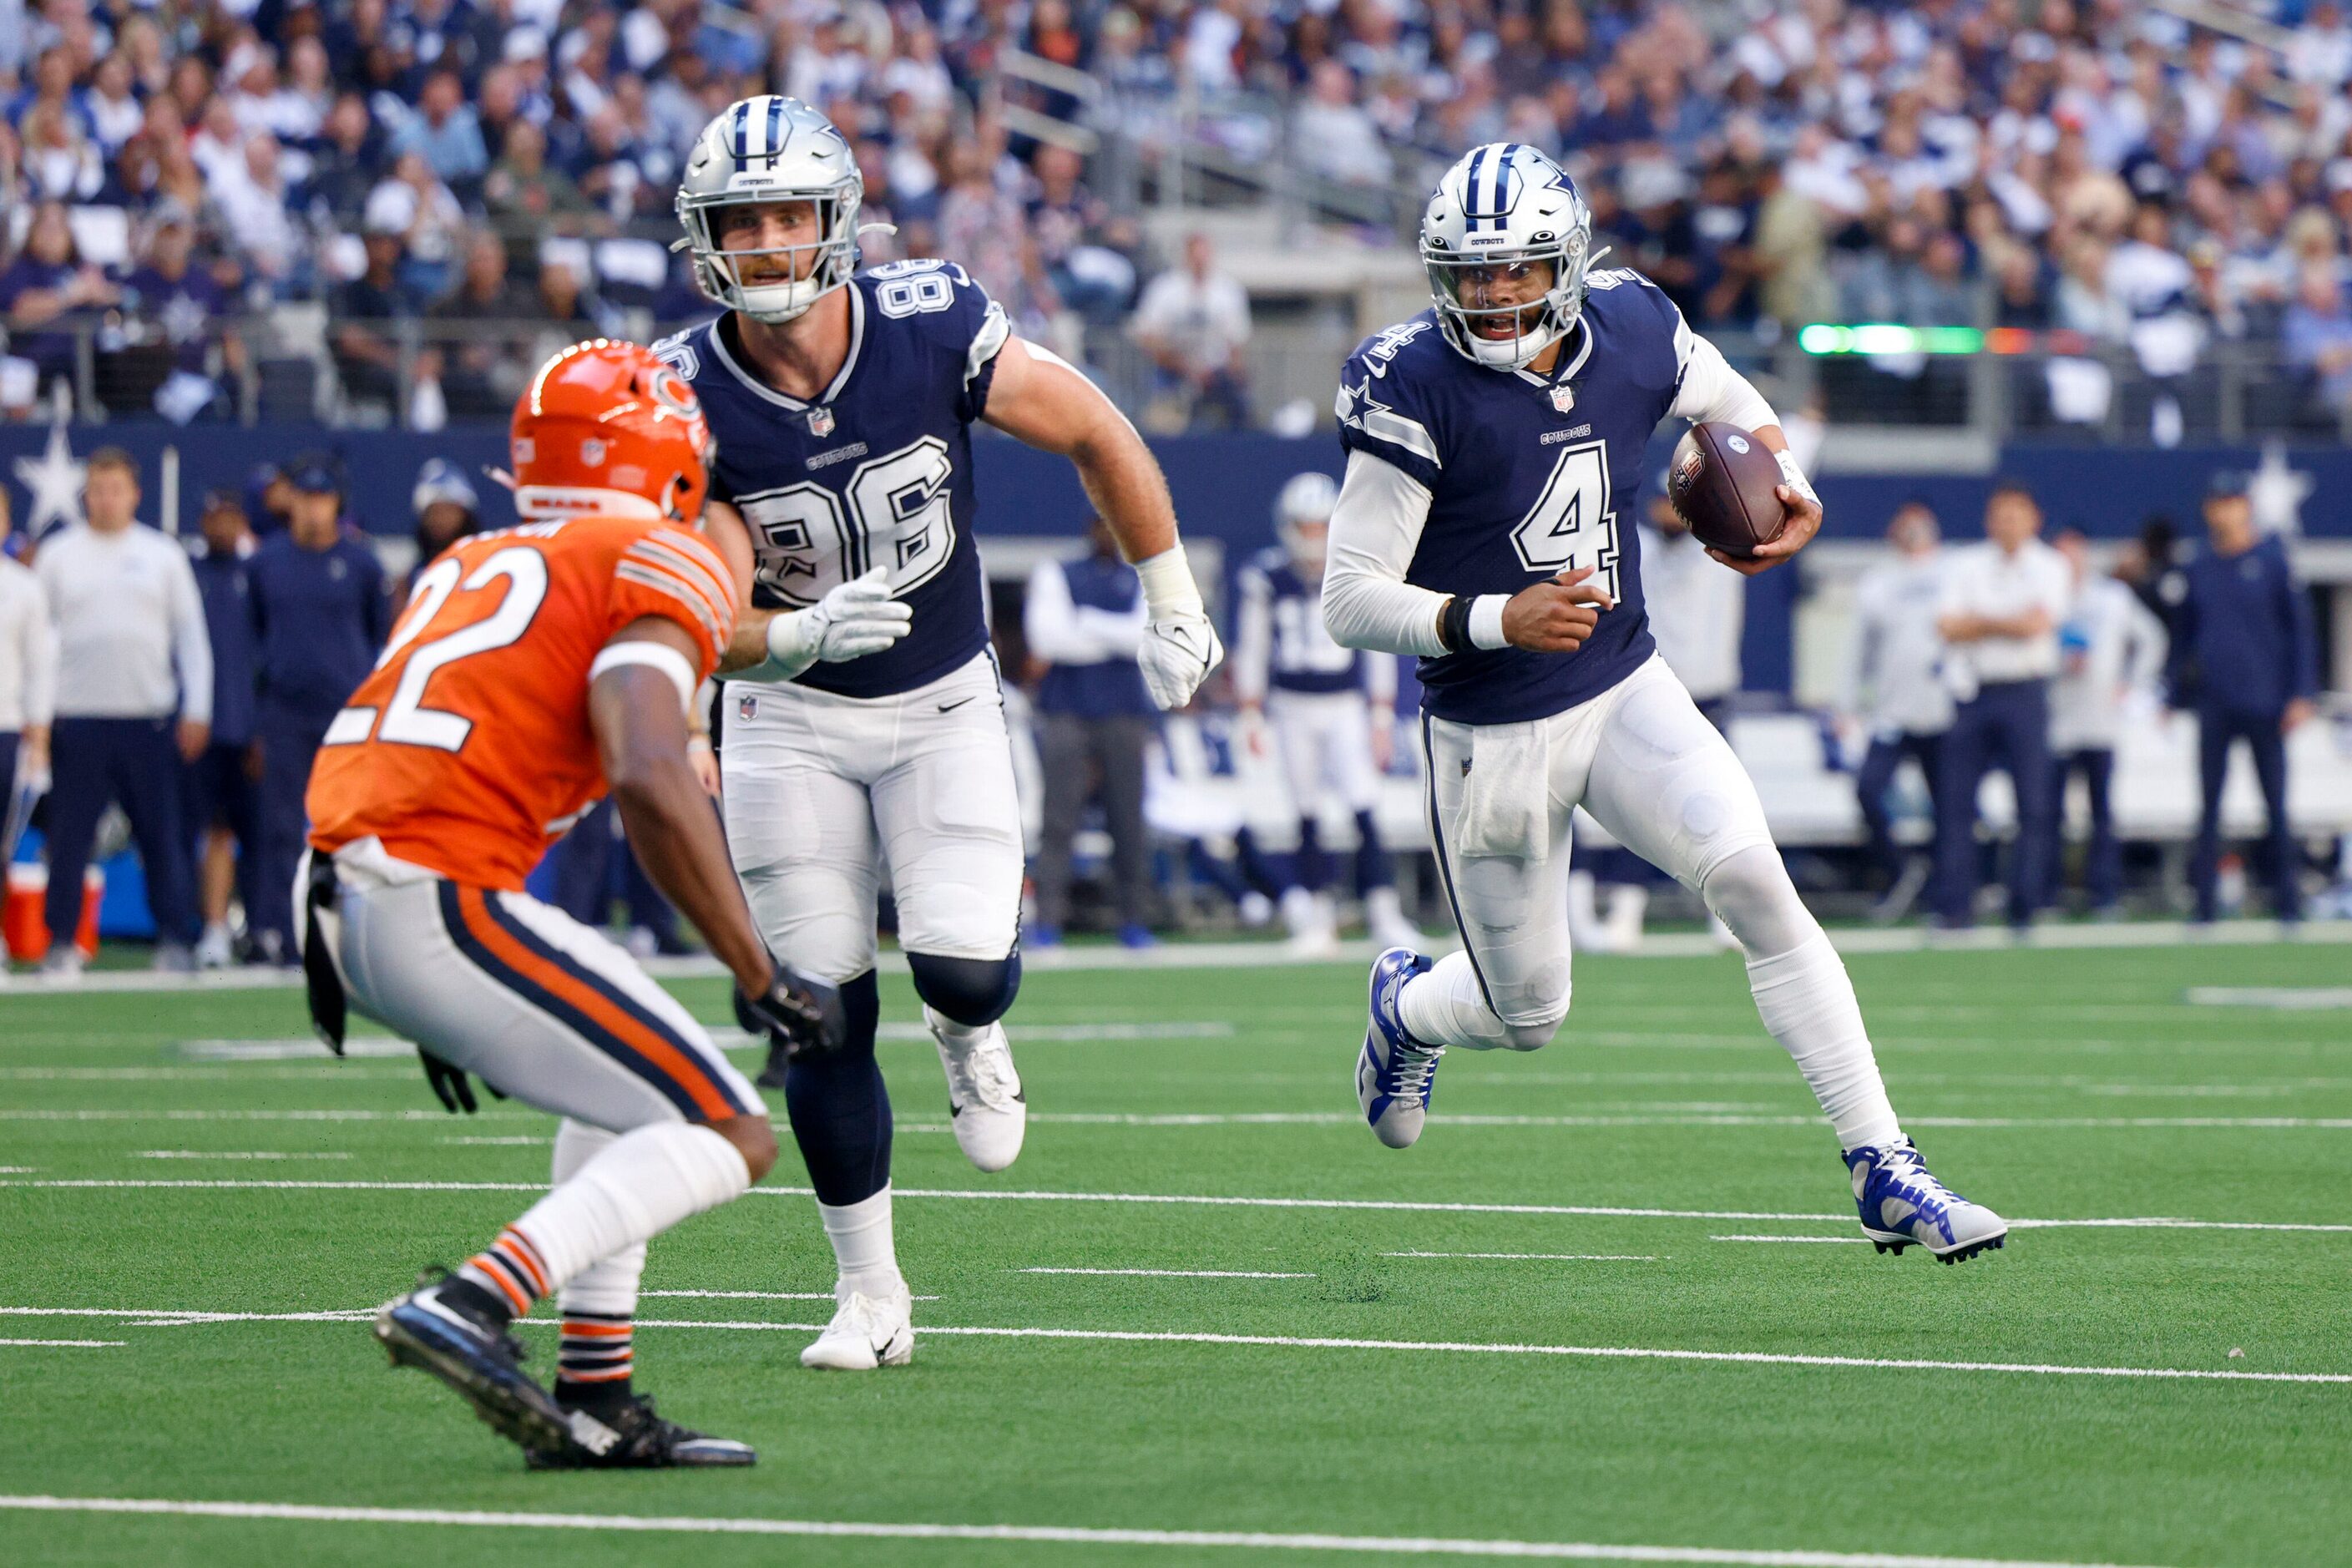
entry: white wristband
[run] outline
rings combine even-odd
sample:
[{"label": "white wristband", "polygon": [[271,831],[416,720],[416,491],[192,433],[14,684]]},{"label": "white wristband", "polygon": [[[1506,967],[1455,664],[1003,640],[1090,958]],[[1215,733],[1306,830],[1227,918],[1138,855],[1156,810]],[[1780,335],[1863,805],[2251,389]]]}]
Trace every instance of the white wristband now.
[{"label": "white wristband", "polygon": [[1150,620],[1158,621],[1183,616],[1200,616],[1205,614],[1203,601],[1189,567],[1181,540],[1165,551],[1133,563],[1140,584]]},{"label": "white wristband", "polygon": [[1506,593],[1483,593],[1470,601],[1470,646],[1474,648],[1508,648],[1511,639],[1503,635],[1503,606],[1510,604],[1510,595]]},{"label": "white wristband", "polygon": [[1494,594],[1477,596],[1473,602],[1467,623],[1467,634],[1473,647],[1484,650],[1496,650],[1509,646],[1503,629],[1503,614],[1510,595]]},{"label": "white wristband", "polygon": [[1820,503],[1816,493],[1799,468],[1792,455],[1784,449],[1774,453],[1783,481],[1787,486],[1817,507]]}]

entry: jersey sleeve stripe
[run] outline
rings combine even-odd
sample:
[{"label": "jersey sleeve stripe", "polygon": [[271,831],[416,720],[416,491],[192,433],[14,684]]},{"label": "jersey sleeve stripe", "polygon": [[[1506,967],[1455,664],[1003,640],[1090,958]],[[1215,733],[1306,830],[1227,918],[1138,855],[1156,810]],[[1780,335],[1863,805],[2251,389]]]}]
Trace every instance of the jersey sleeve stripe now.
[{"label": "jersey sleeve stripe", "polygon": [[[731,576],[722,556],[713,545],[699,536],[679,529],[661,528],[648,533],[640,542],[664,545],[678,552],[711,574],[716,582],[723,585],[731,584]],[[734,596],[731,587],[726,587],[727,596],[731,600]]]},{"label": "jersey sleeve stripe", "polygon": [[735,607],[733,596],[725,581],[724,573],[712,571],[713,563],[695,558],[648,537],[632,547],[624,558],[657,570],[670,571],[701,592],[722,618],[731,619]]},{"label": "jersey sleeve stripe", "polygon": [[688,611],[715,646],[724,647],[730,634],[722,631],[707,598],[677,577],[625,561],[615,571],[615,577],[659,592],[676,600]]}]

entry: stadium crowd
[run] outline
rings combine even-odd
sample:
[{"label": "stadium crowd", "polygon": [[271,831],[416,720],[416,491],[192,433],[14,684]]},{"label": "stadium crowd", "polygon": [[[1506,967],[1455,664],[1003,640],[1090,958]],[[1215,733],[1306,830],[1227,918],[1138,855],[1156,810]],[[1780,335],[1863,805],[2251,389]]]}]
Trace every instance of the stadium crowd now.
[{"label": "stadium crowd", "polygon": [[[1627,0],[1390,0],[878,5],[870,0],[655,0],[635,6],[543,0],[0,1],[0,316],[11,334],[0,405],[25,407],[39,386],[71,379],[77,323],[97,326],[110,412],[217,413],[247,351],[231,323],[288,301],[322,301],[346,406],[412,421],[497,415],[541,336],[697,315],[701,305],[662,243],[680,162],[699,125],[736,96],[780,89],[820,106],[854,137],[873,220],[899,226],[876,246],[961,259],[1029,331],[1067,346],[1127,321],[1148,275],[1181,261],[1152,253],[1136,219],[1094,191],[1078,153],[1007,129],[1060,117],[1146,151],[1177,137],[1388,195],[1392,217],[1409,221],[1434,169],[1475,141],[1517,138],[1564,155],[1596,210],[1596,243],[1659,280],[1696,324],[1775,336],[1813,321],[2053,329],[2175,381],[2221,341],[2274,353],[2298,375],[2298,416],[2323,424],[2351,401],[2352,25],[2340,0],[2253,0],[2219,8],[2227,34],[2125,0],[1753,0],[1719,6]],[[2081,370],[2052,374],[2046,394],[2062,418],[2084,416],[2108,390]],[[1096,78],[1093,100],[1001,70],[1013,51]],[[422,360],[403,367],[391,321],[429,321]],[[397,371],[431,388],[421,406],[389,407]],[[1220,419],[1241,405],[1223,390],[1202,402]]]}]

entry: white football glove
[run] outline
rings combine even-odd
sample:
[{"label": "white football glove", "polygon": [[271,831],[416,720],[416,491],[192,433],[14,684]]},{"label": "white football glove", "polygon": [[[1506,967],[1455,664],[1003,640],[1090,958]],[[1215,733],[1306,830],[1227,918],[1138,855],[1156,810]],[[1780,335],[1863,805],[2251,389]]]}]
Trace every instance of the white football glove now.
[{"label": "white football glove", "polygon": [[1181,708],[1223,658],[1223,648],[1208,616],[1180,542],[1167,551],[1136,563],[1150,617],[1136,658],[1153,703],[1163,711]]},{"label": "white football glove", "polygon": [[877,566],[862,576],[838,584],[810,608],[774,616],[767,626],[768,658],[759,666],[732,674],[727,679],[770,682],[792,680],[816,662],[841,662],[883,651],[905,637],[911,627],[912,607],[891,597],[887,568]]}]

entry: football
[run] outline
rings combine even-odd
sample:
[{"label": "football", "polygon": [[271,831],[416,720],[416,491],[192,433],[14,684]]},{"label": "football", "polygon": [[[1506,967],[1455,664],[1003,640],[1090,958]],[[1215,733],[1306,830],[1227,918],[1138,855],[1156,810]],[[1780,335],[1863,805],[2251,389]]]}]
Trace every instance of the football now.
[{"label": "football", "polygon": [[1668,495],[1674,509],[1701,542],[1731,556],[1744,558],[1781,531],[1785,511],[1774,489],[1783,481],[1776,456],[1748,432],[1728,423],[1712,422],[1694,426],[1676,446],[1668,472]]}]

